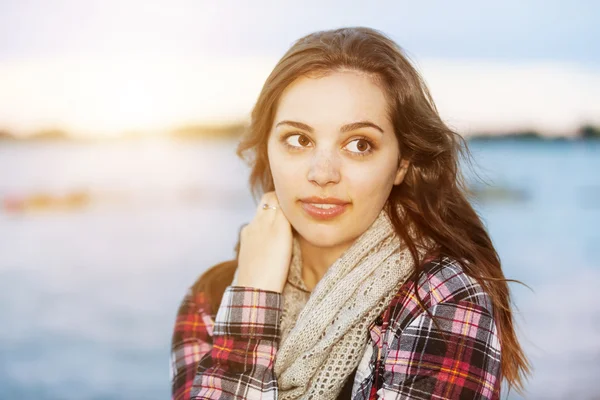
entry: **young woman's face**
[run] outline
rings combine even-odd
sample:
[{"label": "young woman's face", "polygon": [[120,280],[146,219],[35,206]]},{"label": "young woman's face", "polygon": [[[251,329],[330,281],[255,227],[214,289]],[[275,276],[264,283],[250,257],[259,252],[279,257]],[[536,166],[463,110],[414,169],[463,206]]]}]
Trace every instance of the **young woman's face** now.
[{"label": "young woman's face", "polygon": [[[318,247],[336,246],[354,240],[372,224],[384,205],[394,184],[398,185],[403,181],[408,163],[403,161],[400,165],[398,143],[385,109],[387,105],[383,91],[366,75],[353,71],[342,71],[318,78],[301,77],[288,86],[280,99],[268,142],[268,156],[276,193],[283,212],[291,224],[304,239]],[[347,202],[342,213],[332,218],[324,219],[311,213],[310,203],[319,202],[301,200],[313,196],[321,198],[330,197]]]}]

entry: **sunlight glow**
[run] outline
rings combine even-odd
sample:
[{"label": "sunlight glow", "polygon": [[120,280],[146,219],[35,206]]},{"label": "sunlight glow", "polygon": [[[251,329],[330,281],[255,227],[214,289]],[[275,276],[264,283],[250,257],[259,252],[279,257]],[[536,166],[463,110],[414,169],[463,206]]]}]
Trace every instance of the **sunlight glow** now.
[{"label": "sunlight glow", "polygon": [[157,58],[148,59],[72,60],[25,62],[0,65],[0,126],[23,133],[37,129],[57,127],[85,135],[112,135],[133,131],[155,132],[200,121],[236,119],[249,112],[250,105],[259,91],[269,69],[263,60],[246,60],[242,63],[231,60],[225,60],[206,62],[202,60],[170,60]]},{"label": "sunlight glow", "polygon": [[[40,129],[57,128],[79,135],[117,135],[130,132],[147,133],[160,132],[189,124],[247,119],[265,80],[277,61],[276,58],[208,58],[171,59],[157,56],[138,58],[124,56],[102,59],[61,59],[24,61],[0,64],[0,128],[21,135]],[[571,134],[583,123],[600,123],[596,105],[600,103],[600,71],[582,69],[573,65],[552,63],[500,63],[473,61],[424,60],[416,63],[430,88],[435,101],[444,120],[464,135],[479,131],[500,132],[504,130],[535,129],[545,134]]]}]

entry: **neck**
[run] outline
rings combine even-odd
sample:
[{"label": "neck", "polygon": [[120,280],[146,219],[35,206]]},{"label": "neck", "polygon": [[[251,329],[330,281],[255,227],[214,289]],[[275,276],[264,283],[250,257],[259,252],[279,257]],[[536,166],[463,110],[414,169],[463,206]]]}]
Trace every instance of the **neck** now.
[{"label": "neck", "polygon": [[298,240],[302,256],[302,278],[307,288],[312,291],[313,289],[331,266],[353,242],[342,243],[332,247],[322,247],[316,246],[306,240],[302,236],[298,236]]}]

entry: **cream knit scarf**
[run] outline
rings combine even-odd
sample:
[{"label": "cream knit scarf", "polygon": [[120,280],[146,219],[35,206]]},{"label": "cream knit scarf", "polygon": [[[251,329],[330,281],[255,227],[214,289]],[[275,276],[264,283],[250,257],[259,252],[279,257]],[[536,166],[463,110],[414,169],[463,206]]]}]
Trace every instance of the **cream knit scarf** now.
[{"label": "cream knit scarf", "polygon": [[307,289],[301,277],[302,257],[297,237],[293,238],[292,255],[288,279],[282,293],[284,307],[281,319],[281,341],[275,360],[274,370],[278,381],[279,399],[335,399],[341,390],[345,381],[361,361],[361,357],[369,338],[368,327],[389,304],[399,288],[413,270],[413,261],[410,253],[397,236],[386,212],[382,209],[377,218],[330,267],[310,294],[298,288]]}]

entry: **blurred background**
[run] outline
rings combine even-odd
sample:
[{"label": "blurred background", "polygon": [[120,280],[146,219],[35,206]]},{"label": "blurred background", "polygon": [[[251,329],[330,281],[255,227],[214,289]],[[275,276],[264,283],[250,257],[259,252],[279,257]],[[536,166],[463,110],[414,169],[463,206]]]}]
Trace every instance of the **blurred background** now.
[{"label": "blurred background", "polygon": [[[0,4],[0,399],[164,399],[170,397],[169,348],[175,314],[186,289],[208,267],[233,257],[238,229],[252,218],[255,206],[247,185],[248,169],[234,154],[236,143],[267,75],[294,40],[315,30],[361,25],[382,30],[402,46],[427,81],[444,121],[468,139],[475,165],[465,169],[479,211],[500,254],[507,277],[524,281],[534,290],[512,283],[519,335],[535,369],[527,387],[529,399],[600,399],[600,303],[596,293],[600,285],[600,50],[600,3],[590,1],[418,2],[388,1],[359,5],[341,1],[311,0],[299,3],[270,1],[2,0]],[[522,398],[512,391],[508,399]]]}]

